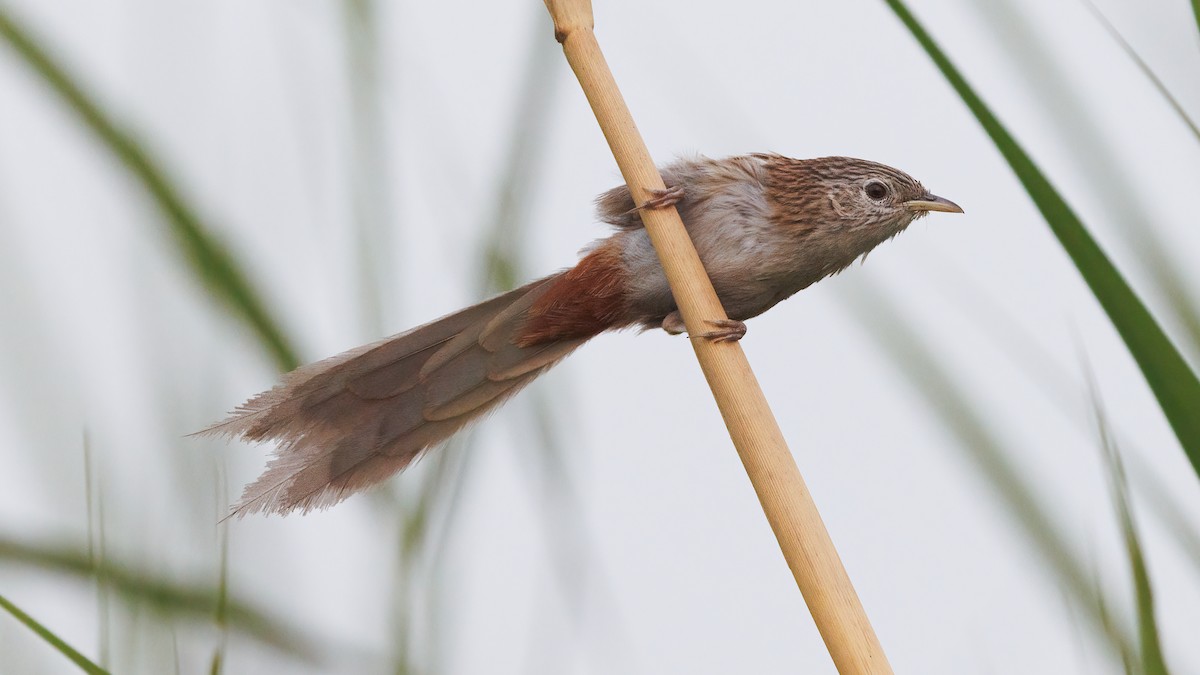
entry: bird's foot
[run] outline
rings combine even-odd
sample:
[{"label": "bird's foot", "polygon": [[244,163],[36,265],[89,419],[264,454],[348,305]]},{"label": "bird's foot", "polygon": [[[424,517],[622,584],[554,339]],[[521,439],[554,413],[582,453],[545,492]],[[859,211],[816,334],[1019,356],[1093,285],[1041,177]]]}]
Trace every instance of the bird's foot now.
[{"label": "bird's foot", "polygon": [[[728,319],[721,320],[708,320],[704,322],[717,329],[689,337],[706,339],[714,342],[726,342],[739,340],[748,332],[745,322]],[[678,335],[687,331],[680,312],[676,310],[667,315],[663,320],[661,326],[666,332],[672,335]]]},{"label": "bird's foot", "polygon": [[692,337],[696,337],[703,338],[716,343],[737,341],[744,337],[747,332],[747,327],[745,323],[741,321],[729,319],[723,319],[719,320],[706,320],[706,323],[716,328],[715,329]]},{"label": "bird's foot", "polygon": [[650,198],[645,201],[640,205],[639,210],[650,209],[661,209],[676,205],[684,198],[685,194],[684,188],[680,186],[676,186],[663,189],[657,189],[649,190]]}]

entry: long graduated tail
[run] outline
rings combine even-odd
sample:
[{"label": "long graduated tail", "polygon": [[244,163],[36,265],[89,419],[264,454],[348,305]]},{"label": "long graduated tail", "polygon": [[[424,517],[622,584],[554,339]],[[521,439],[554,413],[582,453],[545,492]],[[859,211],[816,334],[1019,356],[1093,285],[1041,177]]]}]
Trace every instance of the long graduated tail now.
[{"label": "long graduated tail", "polygon": [[486,414],[577,348],[599,330],[530,343],[525,328],[530,308],[572,272],[566,272],[538,281],[409,331],[292,371],[278,386],[245,402],[227,420],[203,431],[255,441],[278,440],[279,448],[263,474],[246,488],[232,515],[240,516],[260,511],[284,513],[329,506],[364,488],[379,483],[412,463],[424,451]]}]

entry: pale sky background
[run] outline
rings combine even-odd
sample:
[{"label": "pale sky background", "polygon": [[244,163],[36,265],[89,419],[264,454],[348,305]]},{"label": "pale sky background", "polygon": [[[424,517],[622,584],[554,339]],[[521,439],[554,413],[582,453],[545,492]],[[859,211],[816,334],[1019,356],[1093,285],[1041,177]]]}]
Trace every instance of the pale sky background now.
[{"label": "pale sky background", "polygon": [[[1200,672],[1200,575],[1150,509],[1141,476],[1150,471],[1198,525],[1197,480],[1123,344],[994,146],[898,20],[880,0],[595,2],[597,36],[654,157],[772,151],[798,157],[848,154],[897,166],[965,208],[966,216],[931,215],[854,267],[752,320],[743,343],[896,673],[1120,673],[964,450],[869,331],[867,298],[883,294],[966,391],[1082,556],[1096,567],[1126,616],[1131,589],[1081,365],[1090,363],[1131,472],[1168,661],[1178,674]],[[551,93],[534,158],[538,167],[520,246],[527,279],[574,263],[577,250],[606,231],[592,217],[591,198],[620,180],[610,153],[553,37],[541,2],[378,2],[380,120],[378,198],[353,152],[343,6],[327,1],[3,0],[4,8],[23,18],[153,150],[244,262],[308,360],[420,323],[480,299],[479,257],[530,58],[545,58]],[[476,429],[462,479],[462,498],[437,575],[440,611],[412,640],[444,673],[821,673],[834,672],[684,339],[658,333],[601,336]],[[173,579],[215,581],[219,556],[215,523],[232,497],[262,470],[268,449],[185,437],[276,380],[275,368],[247,331],[189,277],[146,194],[5,46],[0,50],[0,533],[32,542],[87,541],[83,438],[86,433],[103,503],[108,553]],[[1185,341],[1137,250],[1147,227],[1163,238],[1195,289],[1200,146],[1080,1],[913,0],[913,10],[1072,204],[1181,346]],[[226,672],[381,673],[396,642],[390,617],[397,527],[364,495],[324,512],[284,519],[255,517],[230,525],[231,590],[353,655],[308,667],[236,639],[231,645]],[[1189,111],[1200,112],[1200,37],[1186,1],[1099,3]],[[90,655],[99,653],[100,622],[91,585],[23,568],[0,566],[0,591]],[[381,326],[364,319],[353,225],[355,190],[364,190],[387,229]],[[172,633],[114,609],[109,652],[117,672],[173,672]],[[6,615],[0,618],[0,672],[67,673],[67,662]],[[561,475],[541,462],[529,405],[537,396],[550,400],[565,444]],[[206,672],[213,634],[177,634],[182,673]],[[1023,335],[1049,357],[1066,406],[1045,395]],[[403,496],[419,487],[420,470],[392,482]]]}]

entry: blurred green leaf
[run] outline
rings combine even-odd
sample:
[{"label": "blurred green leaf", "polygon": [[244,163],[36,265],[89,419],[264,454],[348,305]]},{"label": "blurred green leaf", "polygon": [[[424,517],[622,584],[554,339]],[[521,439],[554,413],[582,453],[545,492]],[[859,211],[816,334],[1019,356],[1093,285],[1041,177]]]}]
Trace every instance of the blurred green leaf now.
[{"label": "blurred green leaf", "polygon": [[251,328],[282,370],[293,370],[299,363],[290,343],[240,266],[202,220],[161,166],[131,133],[122,129],[73,76],[42,47],[10,14],[6,7],[0,3],[0,35],[24,61],[62,100],[79,119],[146,189],[170,225],[170,233],[195,276]]},{"label": "blurred green leaf", "polygon": [[[94,565],[105,558],[106,536],[103,494],[95,480],[93,469],[93,459],[90,434],[85,427],[82,440],[84,467],[85,497],[87,508],[87,548],[88,558]],[[110,610],[108,586],[98,579],[97,584],[98,638],[98,662],[106,668],[111,665],[110,654],[112,616]]]},{"label": "blurred green leaf", "polygon": [[384,65],[396,65],[382,58],[378,16],[379,10],[376,0],[342,0],[343,36],[349,85],[350,178],[351,204],[355,229],[356,259],[355,268],[358,273],[357,299],[363,319],[363,330],[373,339],[384,332],[388,310],[396,306],[392,296],[396,287],[389,273],[393,245],[390,228],[394,220],[390,200],[394,183],[391,175],[381,82]]},{"label": "blurred green leaf", "polygon": [[1200,381],[1150,313],[1078,218],[1027,154],[974,91],[901,0],[885,0],[934,62],[984,128],[1027,191],[1107,314],[1133,356],[1199,477],[1200,473],[1200,406]]},{"label": "blurred green leaf", "polygon": [[[1041,346],[1035,335],[1023,328],[1017,318],[982,285],[975,281],[970,271],[949,257],[940,257],[929,269],[934,273],[937,285],[946,291],[959,313],[974,320],[980,334],[986,337],[998,350],[1007,355],[1013,367],[1022,371],[1064,418],[1074,421],[1077,412],[1075,403],[1080,386],[1077,378],[1052,354]],[[1114,424],[1113,439],[1127,449],[1126,456],[1131,458],[1130,472],[1136,493],[1145,498],[1158,519],[1171,533],[1171,539],[1200,572],[1200,534],[1196,529],[1195,517],[1187,512],[1146,459],[1152,456],[1148,448],[1140,448],[1133,444],[1130,434],[1121,435],[1119,426]]]},{"label": "blurred green leaf", "polygon": [[1192,0],[1193,12],[1197,22],[1198,29],[1200,29],[1200,0]]},{"label": "blurred green leaf", "polygon": [[969,393],[955,383],[941,363],[883,295],[860,278],[858,282],[861,292],[850,296],[849,306],[855,318],[867,328],[866,333],[890,359],[959,441],[959,445],[974,462],[1009,508],[1070,597],[1085,610],[1084,615],[1091,620],[1091,625],[1126,664],[1140,661],[1134,643],[1112,614],[1092,575],[1064,543],[1067,539],[1051,521],[1048,510],[1040,503],[987,424],[985,416],[972,405]]},{"label": "blurred green leaf", "polygon": [[[1177,344],[1181,349],[1190,348],[1189,361],[1195,367],[1200,350],[1200,301],[1186,271],[1191,265],[1180,246],[1166,241],[1153,220],[1155,209],[1153,197],[1137,187],[1143,177],[1112,142],[1112,130],[1105,127],[1095,113],[1095,105],[1081,95],[1079,78],[1056,56],[1054,47],[1041,35],[1046,28],[1010,1],[975,0],[971,3],[994,35],[1004,43],[1006,57],[1020,69],[1026,91],[1055,125],[1054,133],[1069,150],[1069,159],[1074,180],[1087,185],[1099,217],[1117,225],[1112,231],[1114,242],[1147,279],[1142,293],[1159,295],[1167,302],[1157,319],[1163,324],[1173,320],[1185,330],[1189,344]],[[1073,33],[1070,27],[1054,28],[1066,38]],[[1079,389],[1073,388],[1070,395],[1073,406]]]},{"label": "blurred green leaf", "polygon": [[[0,561],[25,565],[44,571],[64,573],[86,578],[93,578],[133,604],[144,604],[164,614],[210,623],[222,604],[220,589],[201,585],[187,585],[159,579],[144,571],[116,564],[109,560],[93,560],[87,551],[79,551],[69,546],[35,546],[0,536]],[[308,661],[315,661],[315,641],[300,635],[298,631],[245,604],[226,599],[223,606],[224,617],[229,627],[266,645]]]},{"label": "blurred green leaf", "polygon": [[[517,108],[513,113],[513,126],[505,136],[508,140],[499,172],[492,208],[488,210],[483,227],[487,229],[483,245],[484,287],[486,293],[507,291],[526,281],[521,246],[525,239],[534,186],[543,170],[544,154],[554,95],[560,79],[555,76],[561,61],[557,45],[547,40],[535,40],[529,47],[519,87]],[[543,10],[536,8],[535,31],[547,30],[548,18]]]},{"label": "blurred green leaf", "polygon": [[0,608],[4,609],[74,663],[83,671],[92,675],[107,675],[108,671],[100,667],[73,648],[47,628],[17,607],[4,597],[0,595]]},{"label": "blurred green leaf", "polygon": [[[1162,651],[1155,615],[1153,593],[1138,533],[1130,511],[1124,473],[1117,465],[1111,469],[1121,483],[1116,495],[1123,534],[1132,570],[1137,606],[1138,630],[1142,657],[1143,671],[1149,675],[1167,675],[1168,671]],[[1115,448],[1109,452],[1115,456]]]},{"label": "blurred green leaf", "polygon": [[1141,71],[1144,76],[1148,79],[1180,119],[1189,129],[1195,138],[1200,142],[1200,130],[1183,107],[1170,92],[1164,84],[1120,32],[1091,0],[1082,0],[1089,10]]},{"label": "blurred green leaf", "polygon": [[[1200,536],[1196,529],[1196,514],[1186,510],[1181,506],[1162,480],[1154,474],[1144,461],[1140,464],[1134,463],[1133,481],[1139,495],[1146,499],[1160,522],[1171,534],[1170,539],[1187,557],[1195,569],[1198,578],[1200,578]],[[1130,455],[1134,460],[1138,459],[1137,455]]]},{"label": "blurred green leaf", "polygon": [[[562,78],[556,77],[563,65],[560,46],[550,39],[538,39],[529,44],[510,131],[503,136],[508,140],[498,174],[494,200],[486,218],[487,233],[483,253],[486,292],[491,293],[509,290],[530,279],[521,246],[529,239],[528,225],[536,191],[542,182],[554,97]],[[524,472],[542,505],[539,509],[559,590],[576,628],[582,630],[586,613],[593,622],[599,616],[612,623],[620,621],[615,614],[594,605],[585,609],[589,586],[604,588],[603,576],[595,562],[599,560],[567,458],[572,445],[561,429],[562,410],[572,407],[562,391],[551,391],[545,382],[524,391],[520,408],[529,418],[522,437],[529,440],[523,445],[532,452],[532,471]],[[550,35],[554,29],[547,13],[538,7],[532,13],[535,35]],[[537,652],[538,629],[531,625],[531,654]],[[531,662],[526,670],[539,669]],[[593,593],[592,599],[604,593]]]},{"label": "blurred green leaf", "polygon": [[[1169,253],[1169,249],[1151,227],[1143,227],[1134,235],[1138,244],[1136,252],[1148,270],[1150,278],[1156,283],[1167,301],[1171,310],[1187,332],[1194,348],[1200,348],[1200,304],[1182,271]],[[1091,0],[1082,0],[1085,5],[1139,69],[1197,141],[1200,141],[1200,129],[1185,109],[1121,33]]]},{"label": "blurred green leaf", "polygon": [[1112,494],[1130,565],[1137,608],[1137,620],[1141,657],[1141,672],[1147,675],[1169,675],[1162,651],[1154,608],[1153,592],[1139,535],[1131,511],[1126,474],[1094,382],[1089,377],[1089,387],[1103,452],[1108,470]]},{"label": "blurred green leaf", "polygon": [[[228,524],[221,524],[220,529],[220,562],[214,622],[220,632],[217,645],[213,654],[210,665],[210,675],[220,675],[223,671],[227,646],[229,599],[229,531]],[[230,503],[226,495],[222,494],[221,504]],[[220,485],[226,484],[222,480]]]}]

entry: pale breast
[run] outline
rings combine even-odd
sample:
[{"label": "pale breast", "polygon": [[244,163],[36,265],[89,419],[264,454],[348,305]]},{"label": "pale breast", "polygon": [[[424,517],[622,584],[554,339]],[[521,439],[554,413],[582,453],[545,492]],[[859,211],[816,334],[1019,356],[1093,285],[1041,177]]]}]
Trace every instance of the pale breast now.
[{"label": "pale breast", "polygon": [[[763,159],[748,156],[716,161],[703,158],[683,161],[663,169],[667,184],[684,186],[685,198],[677,207],[726,311],[731,317],[741,319],[756,316],[779,301],[782,286],[790,286],[791,262],[778,254],[793,247],[780,245],[781,234],[770,222],[771,209],[762,184]],[[643,228],[618,233],[630,278],[631,297],[635,312],[647,323],[654,323],[676,308],[656,255]]]}]

